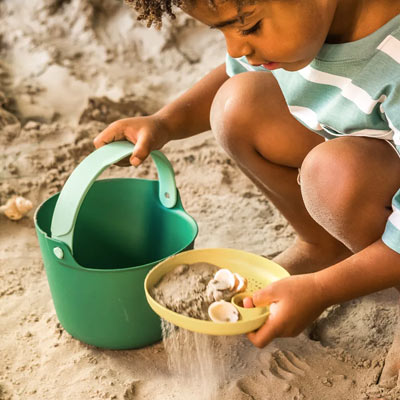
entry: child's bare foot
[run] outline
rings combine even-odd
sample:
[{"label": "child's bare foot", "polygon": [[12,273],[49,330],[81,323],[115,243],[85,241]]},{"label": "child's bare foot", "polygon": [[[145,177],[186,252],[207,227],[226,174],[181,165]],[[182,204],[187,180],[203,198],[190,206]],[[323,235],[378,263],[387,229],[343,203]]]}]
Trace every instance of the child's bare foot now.
[{"label": "child's bare foot", "polygon": [[400,329],[400,321],[395,332],[394,339],[391,347],[386,357],[384,366],[379,382],[379,384],[384,386],[390,389],[394,387],[398,384],[400,384]]},{"label": "child's bare foot", "polygon": [[295,242],[287,249],[276,257],[275,256],[274,261],[283,267],[292,275],[314,272],[330,266],[352,255],[352,252],[345,247],[342,243],[336,241],[327,245],[313,245],[296,238]]}]

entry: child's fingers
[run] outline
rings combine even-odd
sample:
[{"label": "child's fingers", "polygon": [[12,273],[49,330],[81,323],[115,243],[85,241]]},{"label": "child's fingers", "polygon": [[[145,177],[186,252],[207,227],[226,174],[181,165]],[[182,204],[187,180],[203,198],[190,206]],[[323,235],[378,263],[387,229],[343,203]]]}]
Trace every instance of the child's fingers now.
[{"label": "child's fingers", "polygon": [[278,304],[276,303],[271,303],[269,306],[270,318],[276,317],[275,316],[277,312]]},{"label": "child's fingers", "polygon": [[277,308],[278,306],[276,302],[278,301],[275,284],[273,282],[265,288],[254,293],[252,297],[252,303],[256,306],[269,306],[270,315],[264,325],[256,331],[247,334],[248,339],[257,347],[263,348],[275,338],[280,336],[280,325],[277,316]]},{"label": "child's fingers", "polygon": [[96,137],[93,142],[96,149],[114,141],[123,140],[125,136],[124,135],[124,131],[125,127],[122,121],[119,120],[112,123],[106,128],[98,135]]},{"label": "child's fingers", "polygon": [[150,147],[149,142],[146,135],[142,134],[138,138],[134,149],[130,158],[130,162],[133,166],[137,166],[139,165],[146,159],[150,152]]},{"label": "child's fingers", "polygon": [[244,308],[253,308],[254,306],[253,301],[251,297],[245,297],[243,300],[243,304]]},{"label": "child's fingers", "polygon": [[255,292],[252,297],[253,303],[256,307],[260,307],[267,306],[277,300],[278,300],[275,293],[275,287],[274,283],[271,283],[271,284],[264,288]]},{"label": "child's fingers", "polygon": [[248,339],[257,347],[262,348],[264,347],[274,339],[280,336],[279,324],[277,323],[275,319],[268,318],[264,325],[256,331],[247,334]]}]

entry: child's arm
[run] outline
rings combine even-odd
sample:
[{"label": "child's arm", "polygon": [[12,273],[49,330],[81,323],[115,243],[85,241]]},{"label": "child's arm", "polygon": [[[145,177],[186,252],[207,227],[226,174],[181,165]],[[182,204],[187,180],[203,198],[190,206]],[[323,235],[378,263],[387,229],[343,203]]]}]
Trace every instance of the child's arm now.
[{"label": "child's arm", "polygon": [[271,314],[267,321],[258,331],[248,334],[249,339],[258,347],[263,347],[276,337],[289,337],[298,335],[329,306],[384,289],[400,285],[400,254],[391,249],[380,240],[378,240],[363,250],[333,266],[315,273],[293,276],[284,279],[273,283],[253,295],[253,301],[256,306],[263,306],[275,303],[271,309]]},{"label": "child's arm", "polygon": [[229,77],[226,73],[224,63],[207,75],[173,102],[165,106],[159,111],[151,116],[121,119],[112,123],[94,139],[94,146],[98,148],[113,141],[122,140],[128,140],[136,144],[130,160],[131,164],[137,166],[145,159],[152,150],[159,149],[169,141],[192,136],[210,129],[210,121],[209,123],[211,105],[216,93],[221,86]]}]

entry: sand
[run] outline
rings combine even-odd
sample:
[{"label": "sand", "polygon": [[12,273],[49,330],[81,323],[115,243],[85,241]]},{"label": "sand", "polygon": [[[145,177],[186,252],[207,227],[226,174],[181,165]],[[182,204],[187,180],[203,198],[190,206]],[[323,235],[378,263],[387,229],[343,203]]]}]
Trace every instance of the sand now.
[{"label": "sand", "polygon": [[177,313],[190,317],[205,320],[209,320],[207,309],[214,300],[208,298],[207,288],[215,273],[219,269],[215,265],[204,262],[200,263],[184,264],[178,266],[164,275],[161,279],[152,289],[150,293],[155,300],[163,306]]},{"label": "sand", "polygon": [[[76,165],[93,150],[92,140],[106,124],[117,118],[151,113],[189,87],[208,71],[224,60],[224,43],[220,35],[180,14],[175,24],[166,23],[161,32],[147,29],[135,21],[134,15],[121,1],[81,0],[1,0],[0,6],[0,205],[13,195],[21,195],[31,200],[35,208],[52,194],[58,191]],[[174,386],[175,377],[168,369],[167,355],[161,342],[143,349],[116,351],[98,349],[75,340],[58,323],[52,302],[34,229],[33,211],[20,221],[12,221],[0,214],[0,399],[46,400],[117,399],[167,400],[189,398],[184,392],[206,395],[202,390],[192,390],[199,382],[195,376],[185,389]],[[397,317],[394,291],[388,290],[330,308],[309,331],[296,338],[278,339],[262,350],[255,348],[243,336],[224,339],[228,350],[224,359],[230,378],[219,389],[220,400],[370,399],[381,393],[392,399],[400,398],[400,388],[383,388],[377,384],[392,337]],[[272,257],[288,247],[294,238],[292,230],[280,215],[218,146],[211,133],[207,132],[191,139],[170,143],[163,150],[172,162],[185,209],[199,222],[199,232],[195,247],[233,247]],[[140,169],[111,167],[102,177],[133,176],[155,178],[155,169],[149,160]]]},{"label": "sand", "polygon": [[161,305],[175,312],[190,317],[210,321],[211,316],[209,312],[209,308],[212,303],[222,301],[230,302],[233,296],[240,292],[229,286],[229,282],[220,279],[216,279],[214,275],[219,269],[216,265],[205,262],[198,262],[191,264],[182,264],[177,266],[172,270],[166,273],[150,290],[150,295]]}]

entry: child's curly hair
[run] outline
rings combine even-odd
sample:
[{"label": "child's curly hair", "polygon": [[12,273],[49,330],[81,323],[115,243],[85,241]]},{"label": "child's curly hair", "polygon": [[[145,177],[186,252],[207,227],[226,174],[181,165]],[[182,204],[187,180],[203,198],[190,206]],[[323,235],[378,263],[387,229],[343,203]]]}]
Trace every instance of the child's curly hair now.
[{"label": "child's curly hair", "polygon": [[[162,18],[165,14],[174,20],[175,16],[172,10],[173,7],[185,8],[189,8],[194,5],[196,0],[125,0],[126,3],[132,5],[139,14],[138,16],[138,20],[143,20],[147,21],[147,27],[150,27],[154,24],[157,28],[161,27],[162,23]],[[206,0],[211,8],[215,8],[215,0]],[[238,2],[241,0],[235,0]]]}]

